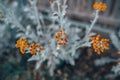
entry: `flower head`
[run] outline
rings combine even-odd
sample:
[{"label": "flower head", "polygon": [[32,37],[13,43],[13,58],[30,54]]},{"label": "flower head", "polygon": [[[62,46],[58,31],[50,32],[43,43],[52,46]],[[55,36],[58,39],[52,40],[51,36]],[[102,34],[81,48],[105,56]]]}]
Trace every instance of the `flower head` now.
[{"label": "flower head", "polygon": [[25,52],[25,48],[28,48],[29,47],[28,42],[28,41],[23,38],[20,38],[16,43],[16,48],[20,48],[20,51],[23,55]]},{"label": "flower head", "polygon": [[57,44],[58,46],[62,46],[66,45],[66,44],[68,41],[66,37],[64,36],[66,36],[66,32],[64,32],[61,28],[55,36],[55,40],[56,38]]},{"label": "flower head", "polygon": [[109,48],[109,43],[108,45],[109,40],[107,39],[101,39],[100,41],[100,35],[95,36],[97,37],[92,37],[89,39],[93,42],[92,45],[94,50],[97,54],[101,54],[100,53],[105,51],[103,50],[108,50]]},{"label": "flower head", "polygon": [[95,2],[93,6],[94,9],[100,11],[106,11],[107,7],[105,3],[99,2]]},{"label": "flower head", "polygon": [[34,44],[34,43],[30,45],[30,53],[33,55],[37,55],[35,54],[40,53],[41,50],[44,50],[44,48],[41,48],[40,44]]}]

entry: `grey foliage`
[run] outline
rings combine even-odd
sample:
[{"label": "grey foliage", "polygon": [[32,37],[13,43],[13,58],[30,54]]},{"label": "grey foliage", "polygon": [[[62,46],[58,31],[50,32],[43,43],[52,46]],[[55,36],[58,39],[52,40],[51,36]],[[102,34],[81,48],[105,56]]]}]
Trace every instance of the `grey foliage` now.
[{"label": "grey foliage", "polygon": [[110,57],[105,57],[107,58],[97,59],[95,60],[94,63],[96,66],[102,66],[108,63],[114,62],[118,61],[117,60],[109,58]]},{"label": "grey foliage", "polygon": [[117,75],[120,75],[120,63],[118,63],[115,67],[114,65],[111,71],[113,71],[117,77]]},{"label": "grey foliage", "polygon": [[[120,51],[120,41],[118,36],[114,33],[114,32],[110,34],[110,37],[112,42],[116,49]],[[118,35],[120,32],[119,30]]]}]

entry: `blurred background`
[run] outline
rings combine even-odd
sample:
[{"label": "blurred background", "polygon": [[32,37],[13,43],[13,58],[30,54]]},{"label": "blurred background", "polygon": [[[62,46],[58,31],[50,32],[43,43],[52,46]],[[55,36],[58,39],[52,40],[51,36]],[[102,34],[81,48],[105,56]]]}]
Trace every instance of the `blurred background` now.
[{"label": "blurred background", "polygon": [[[61,64],[58,65],[54,72],[54,76],[50,76],[48,72],[48,67],[46,66],[46,62],[42,64],[42,65],[39,71],[37,72],[34,71],[35,63],[35,61],[29,62],[27,62],[27,60],[31,55],[28,54],[22,55],[20,53],[15,47],[16,39],[17,41],[16,34],[17,34],[16,29],[12,29],[13,25],[11,24],[7,24],[4,19],[3,19],[5,15],[5,9],[0,6],[0,14],[3,18],[1,18],[0,21],[0,80],[120,80],[120,0],[68,0],[67,3],[68,7],[67,10],[67,14],[66,16],[69,21],[72,25],[73,26],[81,28],[84,32],[85,28],[85,25],[90,25],[90,21],[95,17],[93,16],[94,10],[91,6],[97,1],[101,1],[107,4],[107,10],[104,12],[100,12],[99,18],[97,22],[92,31],[98,34],[101,34],[101,37],[110,39],[110,50],[105,52],[101,55],[93,54],[93,49],[88,47],[82,48],[78,59],[75,60],[75,66],[72,66],[66,63],[61,61]],[[27,10],[26,5],[29,9],[29,1],[27,0],[0,0],[0,4],[1,3],[6,6],[6,8],[12,7],[12,9],[16,9],[15,10],[16,15],[20,21],[22,15],[22,21],[20,22],[25,25],[27,24],[25,23],[30,23],[30,19],[24,19],[23,17],[25,17],[27,13],[28,9]],[[38,10],[42,15],[43,19],[44,21],[45,19],[45,24],[48,24],[52,21],[47,17],[49,16],[50,8],[50,3],[46,0],[38,0],[37,4]],[[21,12],[26,10],[26,13]]]}]

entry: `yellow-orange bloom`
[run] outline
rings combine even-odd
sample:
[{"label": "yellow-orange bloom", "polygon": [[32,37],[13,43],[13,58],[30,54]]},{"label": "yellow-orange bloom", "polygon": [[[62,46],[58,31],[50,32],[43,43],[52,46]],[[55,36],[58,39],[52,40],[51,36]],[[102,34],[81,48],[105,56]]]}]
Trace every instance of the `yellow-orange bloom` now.
[{"label": "yellow-orange bloom", "polygon": [[108,50],[109,48],[109,42],[108,44],[109,40],[107,39],[101,39],[100,41],[100,35],[95,36],[97,37],[92,37],[89,39],[93,42],[92,45],[94,50],[97,54],[101,54],[100,53],[105,51],[103,50]]},{"label": "yellow-orange bloom", "polygon": [[40,53],[41,50],[44,50],[44,48],[41,48],[40,44],[34,44],[34,43],[30,45],[30,53],[33,55],[37,55],[35,54]]},{"label": "yellow-orange bloom", "polygon": [[100,11],[106,11],[107,7],[105,3],[99,2],[95,2],[93,6],[94,9]]},{"label": "yellow-orange bloom", "polygon": [[16,48],[20,48],[20,51],[23,55],[25,52],[25,48],[28,48],[29,47],[28,42],[28,41],[23,38],[21,38],[16,42],[16,46],[15,44]]},{"label": "yellow-orange bloom", "polygon": [[66,45],[67,41],[68,42],[67,38],[65,38],[66,34],[66,32],[65,32],[61,29],[60,29],[55,36],[56,42],[57,40],[57,44],[58,46],[62,46]]}]

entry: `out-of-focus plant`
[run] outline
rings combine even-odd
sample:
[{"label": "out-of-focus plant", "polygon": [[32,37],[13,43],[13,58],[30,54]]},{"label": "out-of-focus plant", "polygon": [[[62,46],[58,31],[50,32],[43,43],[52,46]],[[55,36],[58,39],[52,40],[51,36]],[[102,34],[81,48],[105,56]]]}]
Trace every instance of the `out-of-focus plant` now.
[{"label": "out-of-focus plant", "polygon": [[118,61],[118,63],[115,67],[114,65],[111,71],[113,71],[114,72],[116,76],[120,75],[120,63]]},{"label": "out-of-focus plant", "polygon": [[120,36],[120,30],[118,31],[116,32],[118,33],[112,32],[114,33],[110,33],[110,37],[113,44],[118,51],[120,51],[120,38],[119,40]]},{"label": "out-of-focus plant", "polygon": [[[79,53],[76,53],[77,49],[84,47],[91,47],[92,44],[93,46],[93,47],[98,54],[99,54],[105,50],[106,49],[108,49],[108,40],[106,39],[99,40],[99,38],[98,37],[92,37],[91,41],[90,39],[92,35],[93,36],[95,35],[95,33],[91,33],[91,31],[98,19],[100,11],[105,11],[107,7],[104,3],[100,2],[96,2],[93,6],[94,10],[95,8],[95,13],[93,21],[92,20],[91,25],[86,27],[86,32],[84,37],[82,38],[79,37],[80,31],[78,28],[72,28],[70,24],[72,23],[67,22],[66,18],[65,18],[67,6],[67,0],[49,0],[50,5],[51,9],[50,17],[52,20],[52,21],[51,25],[44,25],[44,21],[40,12],[39,13],[36,4],[37,6],[37,0],[28,0],[30,4],[31,8],[27,7],[29,6],[24,6],[23,12],[26,16],[18,18],[17,17],[15,13],[15,9],[13,9],[13,7],[8,8],[0,3],[2,7],[6,9],[5,19],[3,20],[8,23],[12,23],[14,26],[11,28],[17,29],[18,32],[17,37],[21,37],[16,43],[16,47],[19,48],[21,53],[23,54],[28,53],[32,54],[32,57],[27,60],[30,61],[36,61],[36,66],[35,70],[39,69],[39,68],[44,61],[47,61],[47,63],[49,70],[50,74],[53,75],[55,69],[57,64],[59,64],[61,60],[68,62],[72,65],[75,65],[75,61],[74,61],[79,55]],[[25,23],[22,25],[23,21],[26,17],[26,20],[30,20],[29,24]]]},{"label": "out-of-focus plant", "polygon": [[[15,46],[13,44],[14,41],[11,41],[11,40],[14,40],[15,39],[14,31],[11,31],[11,29],[10,28],[9,25],[5,24],[5,22],[4,22],[4,11],[1,11],[4,10],[0,7],[0,51],[1,53],[4,52],[7,48],[13,48]],[[11,41],[11,42],[10,41]]]},{"label": "out-of-focus plant", "polygon": [[[5,25],[7,26],[3,25],[0,25],[1,29],[0,27],[0,40],[1,38],[0,43],[0,49],[2,53],[7,47],[11,47],[8,45],[12,42],[9,42],[10,38],[11,40],[12,34],[11,32],[6,32],[10,30],[7,28],[9,26]],[[12,43],[11,46],[12,47],[13,47]],[[5,49],[2,49],[3,48]]]},{"label": "out-of-focus plant", "polygon": [[[110,37],[111,41],[114,46],[118,51],[117,52],[119,56],[120,52],[120,29],[117,29],[117,31],[110,33]],[[116,76],[120,75],[120,58],[119,58],[117,59],[116,60],[117,63],[114,67],[113,65],[112,71],[115,73],[115,77]]]}]

